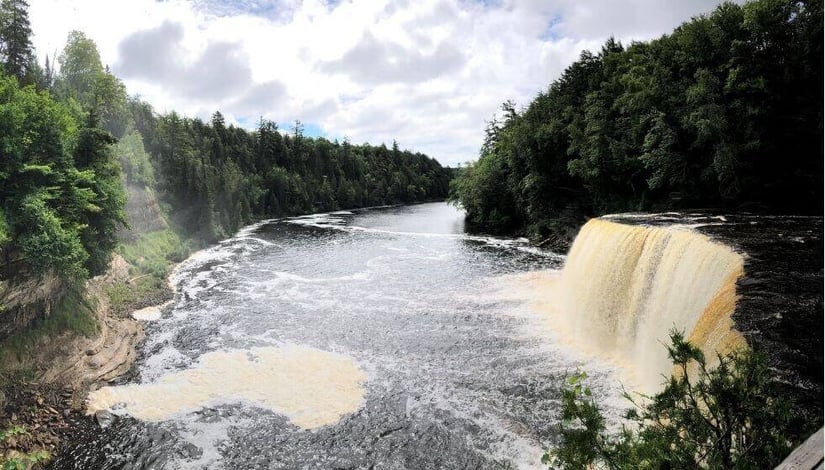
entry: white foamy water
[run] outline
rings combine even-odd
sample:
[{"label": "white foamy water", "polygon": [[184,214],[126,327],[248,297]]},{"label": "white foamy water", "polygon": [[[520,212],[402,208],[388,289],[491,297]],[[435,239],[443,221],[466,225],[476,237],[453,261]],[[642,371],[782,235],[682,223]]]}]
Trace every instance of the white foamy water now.
[{"label": "white foamy water", "polygon": [[[154,460],[161,457],[168,468],[484,468],[494,468],[497,460],[521,468],[541,468],[540,458],[555,433],[559,384],[579,366],[593,373],[595,393],[608,397],[616,382],[608,368],[572,355],[529,326],[530,314],[518,300],[496,292],[502,281],[521,272],[560,267],[561,256],[529,246],[529,241],[463,234],[463,214],[441,203],[416,206],[323,214],[269,221],[239,230],[237,236],[194,255],[176,269],[171,278],[178,291],[173,303],[156,321],[146,322],[147,336],[134,381],[95,392],[89,410],[108,408],[123,416],[119,429],[100,431],[88,445],[77,444],[75,465],[61,468],[118,468],[128,462],[156,462],[132,468],[164,468]],[[159,429],[168,434],[162,441],[154,438]]]},{"label": "white foamy water", "polygon": [[137,310],[132,313],[132,317],[137,320],[146,321],[156,321],[160,319],[162,314],[162,310],[171,304],[171,301],[155,306],[151,306],[147,307]]}]

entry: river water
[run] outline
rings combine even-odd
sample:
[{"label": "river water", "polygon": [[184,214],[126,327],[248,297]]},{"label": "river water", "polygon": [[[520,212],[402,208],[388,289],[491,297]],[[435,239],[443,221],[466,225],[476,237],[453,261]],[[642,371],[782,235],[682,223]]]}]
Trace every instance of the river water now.
[{"label": "river water", "polygon": [[51,467],[60,469],[115,468],[257,468],[538,468],[543,450],[553,442],[557,421],[559,388],[566,374],[581,366],[589,371],[598,397],[618,404],[617,379],[609,367],[588,361],[553,340],[509,292],[527,271],[560,269],[564,257],[528,246],[527,241],[465,235],[462,212],[446,204],[436,203],[305,216],[259,223],[181,263],[172,278],[178,292],[159,320],[146,323],[147,339],[135,368],[118,386],[92,395],[100,408],[112,408],[119,419],[104,429],[90,422],[81,428]]}]

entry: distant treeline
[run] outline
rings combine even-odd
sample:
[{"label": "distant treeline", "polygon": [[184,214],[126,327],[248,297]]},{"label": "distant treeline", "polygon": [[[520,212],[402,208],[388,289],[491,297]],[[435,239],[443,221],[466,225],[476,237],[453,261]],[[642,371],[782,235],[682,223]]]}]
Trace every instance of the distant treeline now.
[{"label": "distant treeline", "polygon": [[182,118],[173,112],[156,118],[146,103],[132,101],[130,107],[143,117],[137,123],[136,132],[145,137],[152,165],[126,165],[128,179],[140,182],[152,182],[141,168],[156,168],[158,186],[172,207],[172,216],[187,231],[205,240],[213,240],[233,233],[241,226],[257,218],[391,204],[407,203],[446,198],[451,176],[438,162],[422,154],[399,150],[397,143],[391,147],[332,142],[323,138],[312,139],[303,135],[300,123],[296,123],[291,134],[282,134],[275,123],[261,119],[257,131],[251,132],[225,123],[221,113],[215,113],[208,124],[198,119]]},{"label": "distant treeline", "polygon": [[282,133],[274,123],[262,119],[254,132],[226,124],[221,114],[216,112],[209,123],[175,114],[157,115],[147,103],[128,96],[123,83],[103,66],[96,44],[81,32],[72,31],[61,54],[41,67],[34,57],[26,0],[0,1],[0,282],[53,272],[67,280],[79,281],[105,270],[128,216],[124,212],[127,184],[158,196],[176,231],[205,244],[234,233],[239,227],[255,219],[320,211],[441,199],[447,196],[451,172],[429,157],[394,147],[349,144],[305,137],[298,121],[289,135]]},{"label": "distant treeline", "polygon": [[649,42],[634,42],[628,48],[610,38],[597,55],[587,51],[525,109],[517,111],[513,103],[505,103],[503,117],[490,123],[478,162],[466,166],[451,187],[451,199],[466,208],[469,222],[482,230],[497,232],[525,232],[543,238],[558,229],[559,220],[619,211],[703,207],[791,213],[823,213],[823,30],[822,1],[759,0],[740,5],[725,2],[710,14],[691,19],[670,34]]}]

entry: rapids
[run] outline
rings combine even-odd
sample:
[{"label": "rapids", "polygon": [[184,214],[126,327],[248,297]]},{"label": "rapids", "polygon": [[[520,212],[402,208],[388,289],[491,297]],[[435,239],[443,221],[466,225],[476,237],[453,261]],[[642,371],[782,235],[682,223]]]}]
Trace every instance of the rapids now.
[{"label": "rapids", "polygon": [[[771,220],[748,216],[730,226],[725,218],[699,214],[619,215],[592,220],[584,226],[567,257],[528,246],[527,240],[476,236],[464,233],[462,213],[444,203],[347,211],[266,221],[244,228],[237,235],[196,254],[178,266],[171,279],[178,292],[171,304],[135,313],[147,325],[147,340],[131,374],[89,395],[88,411],[109,410],[120,417],[104,430],[87,419],[50,467],[55,469],[300,468],[539,468],[542,451],[555,442],[560,389],[567,374],[582,368],[613,429],[618,426],[626,403],[619,381],[629,390],[654,391],[669,372],[665,346],[669,329],[677,326],[708,353],[740,346],[766,328],[733,329],[748,323],[737,301],[740,290],[753,291],[760,261],[717,241],[733,232],[771,228]],[[821,270],[791,278],[821,284]],[[821,246],[793,236],[793,243],[821,250]],[[809,225],[821,227],[821,219],[799,219]],[[789,366],[789,377],[808,378]],[[767,230],[771,240],[784,239]],[[751,295],[743,303],[764,298]]]},{"label": "rapids", "polygon": [[465,235],[462,213],[442,203],[305,216],[264,222],[242,229],[236,236],[200,252],[178,266],[171,280],[178,290],[174,301],[160,310],[138,315],[147,320],[147,340],[132,374],[90,396],[90,410],[109,408],[120,418],[105,430],[89,421],[50,467],[58,469],[119,468],[145,469],[154,468],[497,468],[504,462],[518,468],[538,468],[543,450],[553,441],[560,383],[565,375],[582,366],[593,378],[597,396],[615,405],[615,417],[624,406],[614,368],[551,341],[536,325],[537,313],[509,294],[512,281],[527,272],[559,269],[564,257],[529,246],[526,240]]}]

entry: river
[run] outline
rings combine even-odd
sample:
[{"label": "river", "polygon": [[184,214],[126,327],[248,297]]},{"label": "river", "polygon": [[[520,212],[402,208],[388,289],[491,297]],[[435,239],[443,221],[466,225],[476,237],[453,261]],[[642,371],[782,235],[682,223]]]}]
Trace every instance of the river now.
[{"label": "river", "polygon": [[234,237],[196,254],[179,266],[172,277],[178,293],[159,319],[146,324],[147,339],[133,372],[112,388],[92,395],[100,408],[111,408],[119,418],[105,429],[88,422],[50,468],[199,468],[251,469],[255,468],[539,468],[542,452],[554,440],[560,383],[579,366],[587,369],[600,399],[619,404],[617,380],[609,367],[587,360],[554,341],[508,291],[524,272],[559,269],[564,257],[529,246],[526,240],[466,235],[461,211],[442,203],[420,205],[338,212],[267,221],[245,228]]}]

